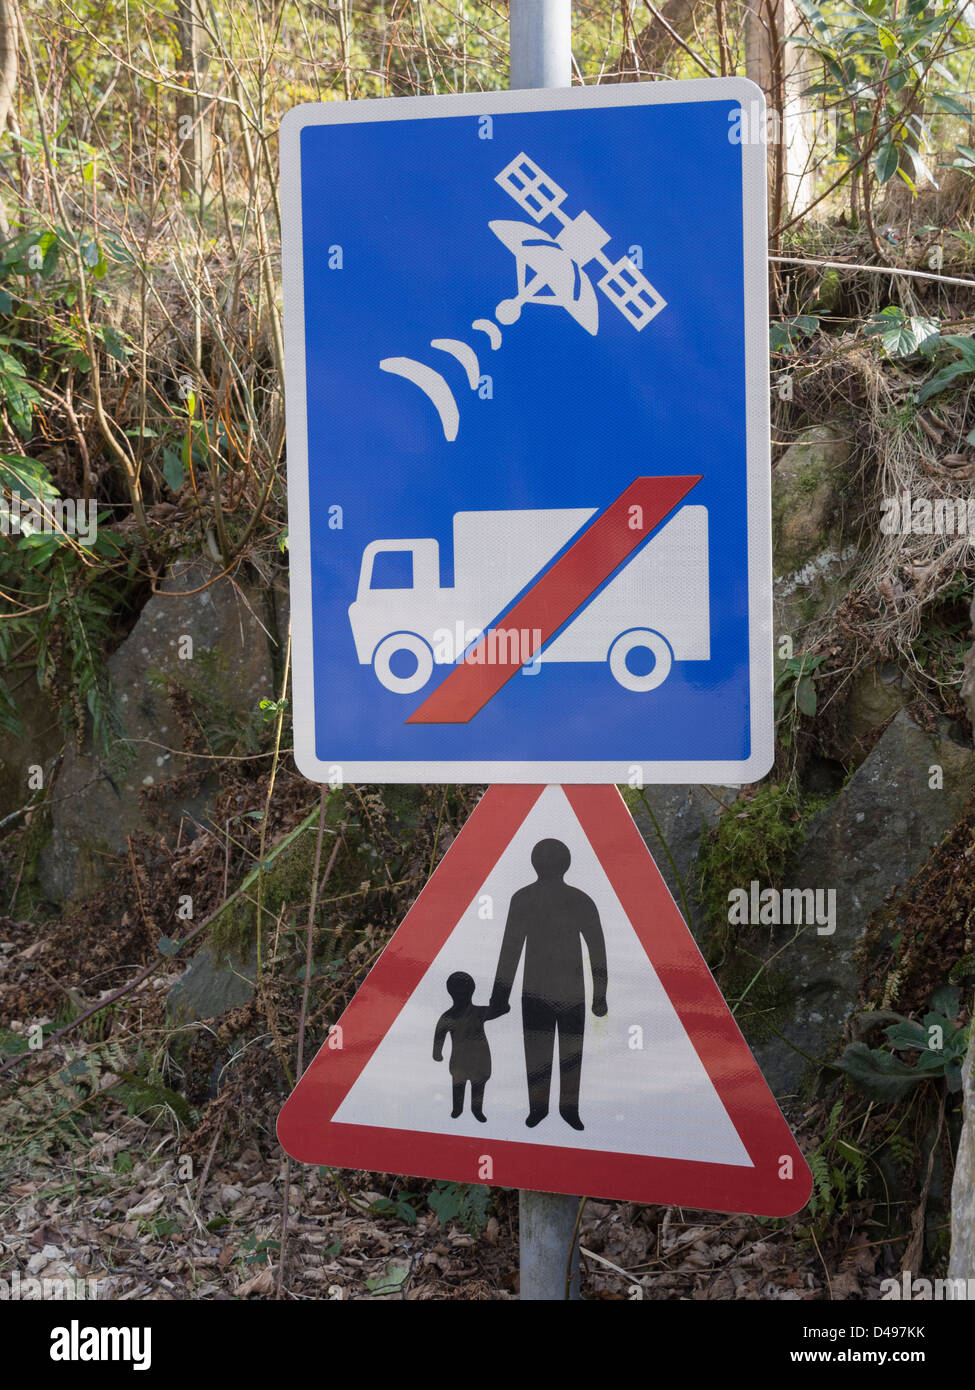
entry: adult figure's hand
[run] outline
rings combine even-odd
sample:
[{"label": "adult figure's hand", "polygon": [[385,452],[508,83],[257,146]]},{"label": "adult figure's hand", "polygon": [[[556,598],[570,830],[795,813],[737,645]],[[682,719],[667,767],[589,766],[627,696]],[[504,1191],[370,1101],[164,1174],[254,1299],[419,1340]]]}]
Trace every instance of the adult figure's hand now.
[{"label": "adult figure's hand", "polygon": [[510,989],[496,982],[490,1000],[486,1020],[490,1021],[511,1012],[509,1001]]},{"label": "adult figure's hand", "polygon": [[605,996],[594,999],[592,1006],[592,1011],[595,1016],[600,1017],[606,1016],[608,1012],[607,1002]]}]

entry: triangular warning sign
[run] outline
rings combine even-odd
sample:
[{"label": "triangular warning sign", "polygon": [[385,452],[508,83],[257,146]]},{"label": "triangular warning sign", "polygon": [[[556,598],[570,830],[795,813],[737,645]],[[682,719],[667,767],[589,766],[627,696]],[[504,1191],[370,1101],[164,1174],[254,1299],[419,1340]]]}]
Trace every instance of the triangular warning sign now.
[{"label": "triangular warning sign", "polygon": [[435,1178],[772,1216],[790,1215],[804,1205],[812,1188],[810,1171],[621,796],[613,786],[498,786],[489,789],[284,1106],[276,1127],[284,1149],[299,1161]]}]

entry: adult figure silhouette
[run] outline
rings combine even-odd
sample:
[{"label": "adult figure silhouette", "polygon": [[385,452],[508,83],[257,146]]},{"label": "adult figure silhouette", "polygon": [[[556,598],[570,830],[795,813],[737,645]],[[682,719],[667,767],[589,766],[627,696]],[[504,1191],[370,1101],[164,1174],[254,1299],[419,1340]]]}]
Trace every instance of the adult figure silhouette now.
[{"label": "adult figure silhouette", "polygon": [[514,892],[509,907],[488,1015],[493,1018],[510,1011],[509,998],[521,956],[525,955],[521,1002],[529,1102],[528,1128],[536,1125],[548,1114],[555,1038],[558,1034],[560,1082],[559,1112],[566,1123],[578,1130],[585,1128],[578,1113],[585,1024],[585,981],[582,945],[587,948],[593,981],[593,1014],[606,1016],[607,963],[603,933],[596,905],[587,894],[563,881],[572,859],[566,844],[556,839],[544,839],[534,846],[530,859],[538,880]]}]

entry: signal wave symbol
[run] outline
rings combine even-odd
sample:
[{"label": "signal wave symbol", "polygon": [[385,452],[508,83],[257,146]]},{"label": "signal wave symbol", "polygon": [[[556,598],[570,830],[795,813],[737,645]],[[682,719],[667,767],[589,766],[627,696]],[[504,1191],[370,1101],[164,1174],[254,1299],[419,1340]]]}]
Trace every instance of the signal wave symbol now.
[{"label": "signal wave symbol", "polygon": [[[568,195],[522,151],[496,177],[496,181],[532,219],[534,224],[510,220],[492,220],[488,227],[515,256],[517,281],[516,295],[499,303],[495,310],[495,320],[476,318],[471,327],[487,335],[492,351],[499,348],[503,337],[498,324],[507,326],[517,321],[526,303],[565,309],[590,335],[596,335],[599,323],[599,301],[586,267],[595,263],[604,271],[596,285],[637,331],[641,331],[667,304],[627,255],[613,263],[604,252],[611,235],[585,210],[572,218],[561,209]],[[459,408],[450,386],[441,373],[411,357],[392,357],[381,360],[380,369],[411,381],[427,395],[436,407],[448,443],[456,439],[459,427]],[[480,363],[472,346],[456,338],[431,339],[431,346],[452,356],[463,365],[471,391],[480,385]],[[554,235],[538,226],[551,217],[561,228]]]}]

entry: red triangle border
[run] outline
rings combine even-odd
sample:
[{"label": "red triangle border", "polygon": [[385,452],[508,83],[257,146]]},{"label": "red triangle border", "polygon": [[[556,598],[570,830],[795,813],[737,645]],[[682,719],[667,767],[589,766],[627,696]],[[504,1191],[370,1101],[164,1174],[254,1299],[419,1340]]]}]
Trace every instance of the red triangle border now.
[{"label": "red triangle border", "polygon": [[[776,1217],[790,1215],[806,1204],[813,1178],[794,1138],[618,790],[614,786],[586,785],[562,787],[751,1159],[754,1167],[551,1146],[479,1136],[446,1135],[332,1122],[332,1117],[541,795],[544,786],[496,785],[488,789],[339,1021],[344,1046],[334,1051],[323,1045],[280,1112],[276,1133],[286,1152],[301,1162],[451,1180]],[[484,1175],[483,1158],[491,1158],[491,1176]]]}]

